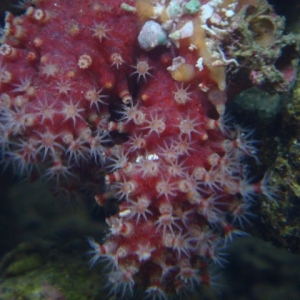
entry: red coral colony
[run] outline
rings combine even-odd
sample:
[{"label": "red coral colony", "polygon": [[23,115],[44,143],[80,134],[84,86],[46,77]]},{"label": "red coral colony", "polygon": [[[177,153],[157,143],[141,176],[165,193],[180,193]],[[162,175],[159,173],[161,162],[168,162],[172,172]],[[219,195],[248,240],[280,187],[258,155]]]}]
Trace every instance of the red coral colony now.
[{"label": "red coral colony", "polygon": [[[247,220],[253,195],[259,192],[271,197],[272,191],[265,178],[260,183],[251,184],[244,171],[243,157],[256,154],[249,133],[236,126],[229,126],[225,121],[224,113],[228,89],[225,76],[229,70],[239,70],[241,62],[248,64],[249,78],[245,78],[245,86],[249,86],[253,71],[259,78],[264,66],[252,63],[240,49],[252,50],[245,32],[253,37],[252,43],[264,53],[282,46],[276,36],[276,25],[280,29],[278,18],[267,4],[261,9],[257,1],[195,0],[186,1],[114,0],[38,0],[24,1],[18,5],[26,10],[24,14],[16,17],[7,12],[1,38],[0,57],[0,120],[2,165],[12,165],[15,173],[32,177],[41,176],[53,182],[58,191],[75,193],[77,188],[100,183],[105,175],[105,191],[94,196],[99,205],[105,205],[112,199],[118,199],[119,212],[105,219],[111,230],[102,245],[90,238],[92,265],[100,259],[108,263],[107,280],[111,293],[126,298],[137,288],[144,291],[144,298],[166,299],[200,284],[211,285],[212,278],[210,268],[213,263],[221,263],[224,246],[234,236],[243,234],[234,224]],[[277,78],[272,83],[266,76],[257,83],[283,88],[289,84],[283,72],[276,70]],[[260,22],[263,17],[269,21],[266,31],[260,36],[244,24]],[[277,56],[269,60],[271,68]]]}]

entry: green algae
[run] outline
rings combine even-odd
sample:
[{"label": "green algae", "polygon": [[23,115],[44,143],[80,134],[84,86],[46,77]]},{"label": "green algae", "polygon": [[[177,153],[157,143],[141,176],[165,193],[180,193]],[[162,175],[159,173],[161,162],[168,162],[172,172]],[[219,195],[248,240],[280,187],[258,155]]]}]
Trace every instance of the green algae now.
[{"label": "green algae", "polygon": [[[278,131],[273,132],[274,136],[269,135],[265,132],[262,143],[262,162],[270,167],[270,173],[269,185],[277,188],[275,201],[270,201],[265,197],[260,197],[259,202],[259,206],[255,213],[261,217],[255,223],[254,234],[263,238],[271,241],[278,246],[286,248],[293,252],[300,253],[300,76],[298,73],[298,78],[290,96],[288,95],[279,118],[273,122],[273,127],[277,126]],[[281,120],[279,125],[278,120]],[[274,125],[277,120],[277,124]]]},{"label": "green algae", "polygon": [[17,261],[13,262],[7,267],[6,272],[7,275],[12,276],[18,275],[29,272],[30,271],[38,268],[42,265],[43,261],[41,256],[37,254],[32,254],[34,255],[23,256],[25,257],[19,257]]},{"label": "green algae", "polygon": [[55,244],[42,242],[43,243],[30,244],[30,250],[24,250],[24,244],[21,244],[17,249],[5,256],[1,264],[2,275],[0,286],[0,300],[7,300],[18,299],[23,300],[28,299],[32,300],[53,299],[91,300],[95,299],[99,299],[99,295],[104,294],[103,287],[105,284],[105,278],[101,271],[101,267],[94,268],[90,268],[88,263],[89,257],[83,254],[88,249],[84,249],[84,243],[74,243],[63,247]]}]

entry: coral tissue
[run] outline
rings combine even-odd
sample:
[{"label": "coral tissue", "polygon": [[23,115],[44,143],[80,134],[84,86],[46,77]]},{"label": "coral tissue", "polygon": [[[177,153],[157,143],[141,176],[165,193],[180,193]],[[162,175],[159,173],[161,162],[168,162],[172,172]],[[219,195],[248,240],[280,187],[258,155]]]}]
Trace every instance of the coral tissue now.
[{"label": "coral tissue", "polygon": [[[272,194],[266,179],[252,185],[248,180],[243,160],[244,156],[255,156],[255,149],[250,138],[251,131],[244,132],[239,126],[229,126],[224,115],[228,89],[226,77],[228,70],[239,70],[240,64],[239,57],[234,56],[234,48],[249,41],[241,37],[247,20],[253,11],[257,17],[268,10],[260,10],[257,2],[216,0],[165,1],[57,0],[24,0],[19,5],[25,13],[16,17],[10,13],[6,13],[5,26],[1,32],[0,61],[0,142],[3,166],[12,165],[15,172],[32,178],[42,176],[52,181],[58,191],[76,193],[79,188],[91,187],[105,176],[105,190],[96,194],[95,199],[101,206],[114,199],[118,201],[119,211],[106,219],[109,229],[106,241],[100,244],[91,239],[92,264],[104,260],[107,264],[107,280],[111,293],[125,298],[136,289],[142,290],[145,298],[165,299],[188,290],[199,284],[212,285],[211,264],[222,264],[224,247],[233,236],[244,234],[234,226],[248,220],[250,206],[255,193]],[[260,38],[261,47],[272,47],[276,41],[269,37],[265,43]],[[276,17],[272,14],[267,25]]]}]

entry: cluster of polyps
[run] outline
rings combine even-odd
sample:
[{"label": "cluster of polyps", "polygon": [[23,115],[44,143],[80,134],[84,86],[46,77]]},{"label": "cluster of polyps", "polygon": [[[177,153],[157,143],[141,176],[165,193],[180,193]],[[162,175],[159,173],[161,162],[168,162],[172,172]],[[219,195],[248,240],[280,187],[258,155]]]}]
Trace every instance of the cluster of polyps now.
[{"label": "cluster of polyps", "polygon": [[[130,46],[137,33],[137,27],[134,21],[135,17],[120,8],[120,1],[109,3],[92,1],[91,6],[76,0],[71,10],[66,1],[59,1],[54,4],[50,1],[23,1],[24,14],[16,17],[10,13],[6,14],[4,29],[0,33],[0,135],[1,165],[12,165],[17,176],[41,175],[48,179],[53,179],[64,187],[80,185],[82,179],[81,170],[103,163],[107,145],[111,142],[108,132],[108,105],[112,98],[129,97],[127,81],[133,70],[132,66],[138,56]],[[119,23],[126,27],[126,31],[119,32]],[[114,12],[107,10],[108,5]],[[86,14],[77,14],[82,10]],[[143,77],[149,73],[145,70]]]},{"label": "cluster of polyps", "polygon": [[[130,137],[128,141],[111,149],[112,154],[107,161],[107,169],[111,172],[106,176],[107,194],[119,200],[119,212],[106,220],[111,230],[106,241],[102,246],[91,240],[93,259],[93,265],[100,257],[108,262],[109,268],[107,276],[111,286],[111,292],[126,297],[136,288],[144,289],[146,298],[163,299],[190,289],[196,284],[211,285],[210,264],[221,263],[224,246],[233,236],[244,234],[236,228],[234,223],[242,223],[248,220],[252,195],[262,190],[263,183],[251,185],[243,172],[242,159],[245,155],[254,155],[254,148],[248,134],[243,134],[239,128],[231,129],[224,123],[222,115],[214,119],[207,117],[210,109],[215,110],[207,99],[207,95],[200,90],[196,84],[178,86],[166,69],[151,73],[158,78],[155,91],[151,90],[151,97],[145,97],[145,101],[138,100],[121,108],[119,126],[122,132],[128,133]],[[150,93],[146,86],[136,98],[141,99]],[[112,122],[112,127],[117,129],[116,122]],[[104,198],[99,194],[97,199]]]},{"label": "cluster of polyps", "polygon": [[[225,73],[222,65],[231,62],[218,53],[224,61],[214,65],[218,58],[212,56],[211,50],[219,49],[219,38],[211,45],[205,43],[205,31],[220,33],[220,28],[203,26],[209,21],[218,26],[218,13],[230,20],[233,12],[230,7],[222,10],[223,1],[208,1],[200,10],[199,1],[181,2],[178,8],[178,1],[137,1],[136,9],[117,0],[87,1],[73,1],[71,8],[68,1],[34,1],[37,7],[31,7],[26,0],[26,15],[17,17],[7,14],[0,50],[0,143],[3,156],[1,163],[12,162],[17,172],[31,173],[34,167],[40,167],[46,177],[68,182],[81,172],[93,167],[95,161],[105,163],[108,171],[106,178],[107,194],[120,200],[119,212],[106,219],[111,231],[103,246],[91,240],[93,265],[100,257],[109,263],[108,280],[117,295],[127,297],[136,286],[144,289],[147,297],[163,299],[191,288],[196,284],[211,285],[210,262],[222,262],[222,250],[226,241],[241,232],[234,227],[234,221],[246,221],[253,194],[257,192],[269,193],[265,180],[260,184],[250,185],[244,173],[241,160],[244,155],[253,155],[253,145],[239,129],[229,130],[223,120],[225,97]],[[156,55],[148,56],[146,51],[172,42],[178,47],[171,50],[164,47],[157,49]],[[113,140],[114,133],[108,139],[108,130],[127,134],[128,141],[120,143],[126,138]],[[145,22],[138,36],[137,16]],[[105,202],[105,196],[96,195],[98,204]],[[110,155],[104,162],[103,154]],[[137,92],[132,88],[138,83]],[[121,144],[112,147],[116,141]],[[179,22],[183,15],[184,23]]]}]

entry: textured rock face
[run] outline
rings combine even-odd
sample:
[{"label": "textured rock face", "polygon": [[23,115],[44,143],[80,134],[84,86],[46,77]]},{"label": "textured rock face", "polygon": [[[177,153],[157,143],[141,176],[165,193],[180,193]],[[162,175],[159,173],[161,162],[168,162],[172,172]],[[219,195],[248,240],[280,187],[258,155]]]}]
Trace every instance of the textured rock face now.
[{"label": "textured rock face", "polygon": [[244,234],[234,226],[248,220],[252,196],[257,192],[272,197],[272,190],[265,179],[252,185],[247,177],[242,157],[255,155],[255,149],[250,138],[251,132],[226,124],[224,115],[226,98],[226,66],[240,67],[234,56],[226,57],[231,35],[240,27],[238,14],[243,11],[245,1],[131,1],[127,3],[108,1],[24,1],[25,14],[16,18],[7,12],[0,51],[0,121],[2,164],[13,164],[15,173],[33,176],[41,175],[53,181],[60,191],[77,192],[80,187],[90,187],[101,180],[105,172],[105,192],[95,196],[97,203],[104,206],[111,198],[119,200],[119,212],[106,220],[111,230],[106,241],[100,245],[90,238],[93,265],[100,257],[109,263],[107,279],[112,293],[126,297],[138,286],[145,291],[145,297],[163,299],[192,288],[197,284],[211,285],[210,263],[221,263],[224,246],[233,236]]}]

